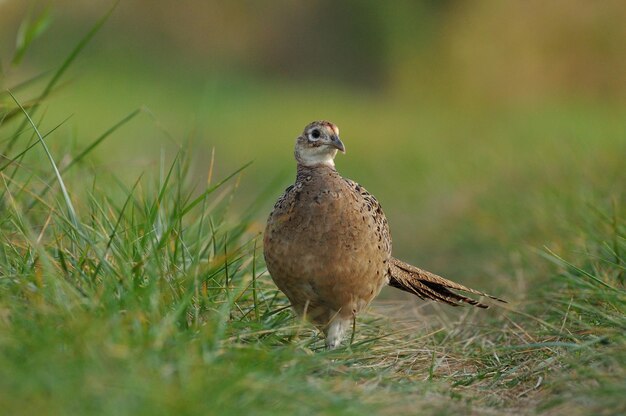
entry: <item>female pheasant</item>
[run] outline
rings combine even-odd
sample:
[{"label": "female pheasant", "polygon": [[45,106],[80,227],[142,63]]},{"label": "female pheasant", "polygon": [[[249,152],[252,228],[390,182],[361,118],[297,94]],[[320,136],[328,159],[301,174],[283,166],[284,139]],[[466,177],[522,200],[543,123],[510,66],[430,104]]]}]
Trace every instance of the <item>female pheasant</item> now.
[{"label": "female pheasant", "polygon": [[295,156],[297,163],[296,183],[288,187],[276,203],[268,219],[264,237],[264,255],[268,270],[277,286],[289,299],[296,313],[309,319],[325,334],[327,347],[331,349],[339,345],[354,317],[372,301],[386,284],[414,294],[423,299],[429,299],[457,306],[462,302],[482,308],[489,306],[450,290],[458,290],[502,300],[456,283],[391,257],[392,243],[387,221],[378,201],[360,185],[341,176],[335,168],[334,159],[338,151],[346,153],[337,126],[327,121],[316,121],[307,125],[301,135],[296,139]]}]

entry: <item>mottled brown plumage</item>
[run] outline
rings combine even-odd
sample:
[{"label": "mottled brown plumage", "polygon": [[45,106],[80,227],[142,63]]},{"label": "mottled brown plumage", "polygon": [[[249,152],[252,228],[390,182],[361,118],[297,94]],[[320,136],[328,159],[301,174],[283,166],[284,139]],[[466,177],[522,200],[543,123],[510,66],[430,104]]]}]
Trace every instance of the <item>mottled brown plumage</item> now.
[{"label": "mottled brown plumage", "polygon": [[338,150],[345,151],[335,125],[325,120],[308,124],[296,141],[295,157],[298,163],[296,180],[277,201],[267,223],[264,239],[264,253],[268,269],[276,285],[286,294],[296,312],[307,317],[325,333],[328,347],[333,348],[338,345],[353,318],[372,301],[386,284],[414,294],[423,299],[429,299],[457,306],[464,303],[483,308],[488,306],[452,291],[459,290],[500,300],[484,293],[469,288],[403,262],[391,256],[391,238],[387,221],[378,201],[357,183],[342,177],[335,169],[333,160]]}]

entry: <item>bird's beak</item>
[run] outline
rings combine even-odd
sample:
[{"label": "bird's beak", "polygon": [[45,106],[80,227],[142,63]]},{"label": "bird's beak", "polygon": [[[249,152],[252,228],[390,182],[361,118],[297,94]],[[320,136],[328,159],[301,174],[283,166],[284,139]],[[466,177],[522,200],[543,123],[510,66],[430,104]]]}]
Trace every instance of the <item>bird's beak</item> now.
[{"label": "bird's beak", "polygon": [[332,135],[331,137],[331,141],[330,145],[343,153],[345,153],[345,147],[341,140],[339,139],[338,135]]}]

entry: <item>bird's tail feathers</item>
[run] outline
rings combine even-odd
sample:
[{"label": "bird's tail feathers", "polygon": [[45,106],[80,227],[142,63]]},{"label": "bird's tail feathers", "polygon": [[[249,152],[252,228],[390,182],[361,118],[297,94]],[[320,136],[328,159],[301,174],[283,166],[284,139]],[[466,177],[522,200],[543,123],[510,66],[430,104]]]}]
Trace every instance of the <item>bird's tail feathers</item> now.
[{"label": "bird's tail feathers", "polygon": [[455,306],[460,306],[461,302],[466,303],[481,308],[488,308],[489,306],[470,298],[454,292],[450,289],[466,292],[490,298],[502,302],[506,303],[506,301],[482,292],[467,287],[411,265],[391,257],[390,264],[390,280],[389,285],[413,294],[423,299],[429,299]]}]

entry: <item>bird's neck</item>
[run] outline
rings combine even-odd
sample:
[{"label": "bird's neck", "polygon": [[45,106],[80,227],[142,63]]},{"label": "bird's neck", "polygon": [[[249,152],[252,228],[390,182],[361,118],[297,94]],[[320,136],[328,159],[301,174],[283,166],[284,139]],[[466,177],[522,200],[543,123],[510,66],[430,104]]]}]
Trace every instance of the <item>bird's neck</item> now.
[{"label": "bird's neck", "polygon": [[297,180],[302,180],[312,176],[321,175],[333,175],[337,174],[334,164],[332,165],[323,164],[311,165],[305,165],[298,162],[297,171]]}]

